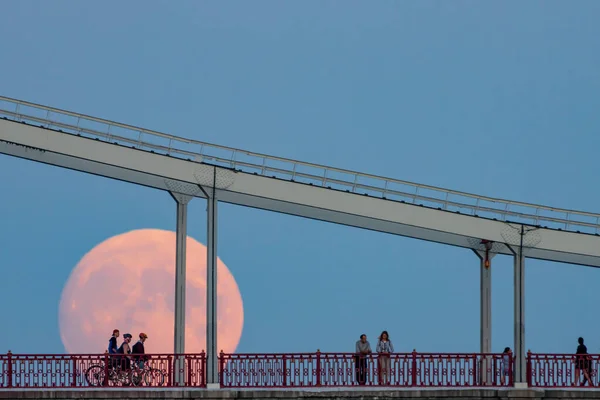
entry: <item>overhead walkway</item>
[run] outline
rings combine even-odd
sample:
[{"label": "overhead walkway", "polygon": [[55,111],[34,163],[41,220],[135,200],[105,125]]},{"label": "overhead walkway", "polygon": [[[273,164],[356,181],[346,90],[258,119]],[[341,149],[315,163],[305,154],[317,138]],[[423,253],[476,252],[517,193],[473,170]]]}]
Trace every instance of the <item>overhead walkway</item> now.
[{"label": "overhead walkway", "polygon": [[477,195],[277,157],[202,142],[4,97],[0,97],[0,125],[0,153],[173,192],[205,198],[207,194],[198,186],[216,187],[219,201],[273,211],[483,251],[482,239],[494,242],[493,253],[513,254],[503,243],[520,245],[521,223],[528,226],[524,244],[528,248],[527,257],[599,267],[600,260],[600,214],[556,208]]},{"label": "overhead walkway", "polygon": [[525,257],[600,267],[600,214],[564,209],[487,197],[251,152],[202,142],[0,96],[0,153],[21,158],[168,191],[177,202],[177,229],[175,315],[175,353],[184,353],[185,302],[185,240],[187,229],[187,203],[194,197],[207,198],[207,381],[209,386],[218,383],[216,331],[216,257],[217,205],[219,201],[472,249],[480,259],[481,288],[481,353],[491,353],[491,260],[497,254],[514,256],[515,380],[518,385],[526,382],[524,295],[524,267]]}]

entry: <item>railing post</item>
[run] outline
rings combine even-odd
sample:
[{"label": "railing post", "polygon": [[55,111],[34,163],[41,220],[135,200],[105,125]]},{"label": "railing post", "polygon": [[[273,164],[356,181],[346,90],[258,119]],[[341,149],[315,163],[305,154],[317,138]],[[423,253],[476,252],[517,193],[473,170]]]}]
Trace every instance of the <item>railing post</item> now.
[{"label": "railing post", "polygon": [[417,386],[417,354],[416,349],[413,349],[412,356],[412,361],[411,382],[411,386]]},{"label": "railing post", "polygon": [[206,372],[207,364],[207,359],[205,350],[203,349],[200,354],[201,370],[201,386],[205,388],[207,385],[207,370]]},{"label": "railing post", "polygon": [[13,370],[12,357],[12,353],[10,349],[7,354],[8,361],[7,376],[7,386],[8,388],[12,388],[13,382]]},{"label": "railing post", "polygon": [[219,356],[219,384],[221,388],[224,386],[224,375],[225,361],[225,356],[224,358],[225,353],[222,349]]},{"label": "railing post", "polygon": [[[294,163],[293,166],[292,175],[291,180],[293,181],[295,179],[296,171],[297,163]],[[600,222],[599,223],[600,225]]]},{"label": "railing post", "polygon": [[47,110],[46,117],[46,123],[47,121],[46,127],[49,128],[50,128],[51,124],[50,123],[50,110]]},{"label": "railing post", "polygon": [[76,360],[74,356],[72,356],[70,357],[71,361],[71,375],[72,373],[71,380],[71,385],[72,387],[76,387],[77,383],[77,377],[76,364]]},{"label": "railing post", "polygon": [[[192,376],[196,362],[195,362],[195,357],[191,357],[186,354],[183,354],[178,356],[183,358],[182,362],[181,360],[175,364],[185,369],[184,374],[180,374],[186,377],[184,381],[179,383],[184,387],[189,386],[193,386]],[[198,379],[200,380],[200,376]]]},{"label": "railing post", "polygon": [[316,356],[316,386],[321,386],[321,354],[320,349],[317,349]]},{"label": "railing post", "polygon": [[109,358],[108,352],[109,351],[105,350],[104,355],[104,377],[103,386],[108,386],[109,378],[109,362],[112,362],[112,359]]},{"label": "railing post", "polygon": [[287,386],[287,365],[286,356],[287,355],[283,354],[282,359],[282,368],[283,380],[282,384],[283,386]]},{"label": "railing post", "polygon": [[[527,354],[526,367],[526,379],[528,387],[531,387],[533,382],[532,375],[532,355],[531,350],[528,350]],[[512,375],[511,373],[511,377],[512,379]]]},{"label": "railing post", "polygon": [[167,386],[169,387],[173,386],[173,357],[174,356],[170,355],[168,356],[167,357]]},{"label": "railing post", "polygon": [[494,356],[492,358],[491,375],[493,383],[493,386],[497,386],[498,382],[497,377],[501,376],[502,372],[501,370],[499,373],[497,366],[497,358],[498,357]]},{"label": "railing post", "polygon": [[[479,379],[479,383],[485,386],[487,383],[486,368],[485,363],[486,365],[485,355],[480,359],[477,354],[473,354],[473,386],[477,386]],[[479,374],[478,371],[478,366],[479,368]]]}]

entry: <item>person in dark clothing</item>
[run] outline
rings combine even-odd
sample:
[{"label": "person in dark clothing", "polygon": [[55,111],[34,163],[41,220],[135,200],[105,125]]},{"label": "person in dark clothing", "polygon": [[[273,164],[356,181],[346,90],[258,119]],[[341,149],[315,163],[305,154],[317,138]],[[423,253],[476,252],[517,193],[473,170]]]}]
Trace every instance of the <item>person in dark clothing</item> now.
[{"label": "person in dark clothing", "polygon": [[145,355],[144,343],[148,337],[145,333],[139,333],[139,341],[133,346],[132,353],[133,354],[138,356],[134,356],[133,360],[136,362],[139,368],[142,369],[144,368],[144,365],[148,358],[147,356],[139,356],[140,355]]},{"label": "person in dark clothing", "polygon": [[[108,353],[111,354],[116,354],[118,349],[117,342],[117,338],[119,337],[120,333],[118,329],[114,329],[111,337],[109,340],[108,349]],[[117,366],[117,361],[115,357],[110,357],[110,361],[108,366],[109,368],[113,368]]]},{"label": "person in dark clothing", "polygon": [[110,339],[109,338],[108,353],[110,354],[114,354],[116,353],[118,348],[117,343],[117,338],[119,337],[120,333],[118,329],[115,329]]},{"label": "person in dark clothing", "polygon": [[128,356],[131,352],[131,348],[129,344],[132,338],[132,334],[127,333],[123,335],[124,340],[121,346],[117,350],[117,354],[122,354],[125,356],[121,357],[121,370],[129,370],[131,367],[131,362]]},{"label": "person in dark clothing", "polygon": [[583,371],[584,379],[581,385],[584,386],[586,382],[589,382],[590,386],[594,386],[592,381],[590,377],[591,363],[590,357],[587,352],[587,348],[584,344],[584,339],[579,336],[578,341],[579,344],[576,351],[575,370],[575,383],[579,383],[581,371]]}]

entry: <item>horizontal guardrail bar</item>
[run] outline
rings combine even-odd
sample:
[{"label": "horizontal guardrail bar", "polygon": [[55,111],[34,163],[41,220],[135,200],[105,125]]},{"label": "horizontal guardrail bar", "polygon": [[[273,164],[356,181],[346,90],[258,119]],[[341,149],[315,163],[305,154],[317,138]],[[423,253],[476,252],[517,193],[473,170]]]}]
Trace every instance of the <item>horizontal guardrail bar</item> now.
[{"label": "horizontal guardrail bar", "polygon": [[[283,174],[295,181],[305,179],[316,185],[326,187],[343,186],[346,191],[361,194],[378,193],[383,197],[395,200],[394,196],[412,200],[415,205],[419,202],[433,203],[448,211],[452,207],[469,210],[467,214],[476,215],[483,213],[497,214],[500,220],[508,220],[508,217],[520,218],[530,221],[532,225],[539,225],[543,222],[561,225],[564,230],[576,230],[571,228],[586,228],[584,233],[598,233],[600,226],[600,214],[545,206],[478,195],[369,174],[257,153],[180,137],[138,127],[6,97],[0,95],[0,114],[16,121],[31,121],[51,129],[55,128],[120,144],[126,144],[137,148],[150,150],[177,157],[189,158],[194,161],[206,160],[246,172],[250,169],[254,173],[266,176],[270,173]],[[87,123],[101,124],[106,131],[84,126]],[[147,137],[165,141],[164,144],[148,142]],[[318,173],[308,173],[300,169],[316,169]],[[425,191],[432,191],[437,197],[421,194]],[[226,157],[213,154],[220,151],[228,153]],[[64,121],[65,117],[76,119],[71,123]],[[240,159],[245,157],[254,158],[256,162]],[[269,163],[282,163],[288,166],[274,166]],[[410,190],[400,190],[393,186],[403,186]],[[520,207],[529,210],[514,210]],[[346,175],[346,179],[335,175]],[[132,137],[123,136],[130,133]],[[183,149],[186,145],[191,149]],[[360,182],[370,180],[376,182]],[[34,111],[41,115],[35,115]],[[492,203],[487,205],[481,203]]]},{"label": "horizontal guardrail bar", "polygon": [[600,355],[596,354],[537,354],[529,353],[527,357],[527,369],[528,383],[530,387],[551,388],[560,388],[578,386],[583,387],[587,386],[596,387],[600,386]]},{"label": "horizontal guardrail bar", "polygon": [[[227,354],[222,352],[218,355],[219,383],[222,388],[264,388],[385,386],[398,387],[430,387],[443,386],[460,388],[475,387],[507,387],[512,385],[512,356],[508,354],[416,353],[368,354],[318,352],[314,353]],[[0,354],[0,388],[12,389],[31,388],[117,388],[125,386],[138,388],[175,387],[206,388],[206,354],[87,354],[14,354]]]},{"label": "horizontal guardrail bar", "polygon": [[[482,387],[509,387],[514,385],[514,360],[511,352],[486,354],[476,353],[400,353],[368,354],[318,351],[311,353],[218,353],[219,384],[223,388],[272,388],[377,386],[382,387],[450,387],[459,388]],[[180,387],[206,388],[206,353],[186,354],[17,354],[10,352],[0,355],[0,389],[83,388],[101,387],[106,388],[133,387],[137,388]],[[529,387],[556,388],[584,386],[599,387],[600,354],[545,354],[528,352],[526,358],[526,376]]]},{"label": "horizontal guardrail bar", "polygon": [[471,354],[394,353],[388,354],[326,353],[259,354],[221,354],[219,358],[220,366],[220,382],[222,388],[239,388],[262,387],[267,388],[384,386],[395,387],[508,387],[513,385],[513,363],[511,354]]},{"label": "horizontal guardrail bar", "polygon": [[191,387],[202,388],[206,387],[206,354],[130,354],[14,354],[9,352],[0,356],[0,389],[43,388],[92,388],[96,387],[111,388],[133,387],[138,388],[177,387]]}]

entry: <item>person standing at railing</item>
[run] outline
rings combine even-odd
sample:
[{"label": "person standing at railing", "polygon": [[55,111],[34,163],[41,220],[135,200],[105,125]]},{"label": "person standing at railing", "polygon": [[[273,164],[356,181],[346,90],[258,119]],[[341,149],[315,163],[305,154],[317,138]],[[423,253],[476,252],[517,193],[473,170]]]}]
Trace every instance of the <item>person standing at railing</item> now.
[{"label": "person standing at railing", "polygon": [[[501,385],[504,386],[505,384],[506,378],[510,376],[512,368],[511,369],[512,359],[512,351],[509,347],[505,347],[501,360],[500,365],[501,363],[501,375],[500,377],[501,381]],[[510,383],[510,377],[509,380]]]},{"label": "person standing at railing", "polygon": [[583,371],[584,379],[581,385],[585,387],[585,383],[589,381],[590,386],[594,386],[592,381],[590,377],[591,367],[591,361],[590,357],[587,352],[587,348],[584,344],[584,339],[579,336],[578,341],[579,344],[576,351],[575,376],[575,380],[574,384],[579,383],[580,379],[581,371]]},{"label": "person standing at railing", "polygon": [[378,356],[379,383],[386,385],[389,383],[390,369],[390,354],[394,352],[393,344],[389,338],[389,335],[387,331],[383,331],[379,337],[376,349]]},{"label": "person standing at railing", "polygon": [[356,343],[355,348],[355,352],[357,353],[355,357],[356,369],[356,378],[360,386],[366,384],[367,366],[367,359],[368,355],[372,353],[371,349],[370,344],[367,340],[366,334],[362,334],[359,339]]}]

